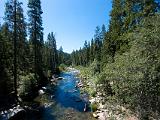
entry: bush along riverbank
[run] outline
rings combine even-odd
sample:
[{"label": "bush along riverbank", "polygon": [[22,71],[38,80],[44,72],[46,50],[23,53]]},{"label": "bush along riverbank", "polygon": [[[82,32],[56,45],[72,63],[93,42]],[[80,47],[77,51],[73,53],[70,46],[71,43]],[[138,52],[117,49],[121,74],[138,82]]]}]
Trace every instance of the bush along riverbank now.
[{"label": "bush along riverbank", "polygon": [[[81,79],[79,85],[80,88],[82,93],[86,92],[89,93],[90,97],[89,99],[90,103],[91,111],[94,117],[100,120],[138,120],[137,115],[133,112],[126,106],[124,106],[115,101],[114,96],[110,97],[111,94],[114,94],[111,89],[110,86],[111,83],[107,84],[109,85],[105,87],[106,89],[106,91],[99,89],[104,85],[102,82],[105,77],[105,75],[96,73],[95,74],[92,66],[87,67],[77,66],[76,69],[80,71],[78,75],[79,78]],[[107,96],[107,92],[109,93],[108,97],[105,96]]]},{"label": "bush along riverbank", "polygon": [[48,82],[42,84],[41,86],[36,86],[36,81],[34,77],[34,74],[30,74],[30,75],[23,77],[21,77],[21,82],[19,86],[18,93],[19,98],[18,96],[19,101],[15,104],[8,106],[8,107],[1,110],[0,111],[0,120],[9,120],[7,119],[16,120],[31,120],[29,119],[39,120],[40,117],[41,119],[41,113],[42,113],[44,108],[48,107],[51,105],[50,98],[51,100],[54,96],[55,95],[50,95],[54,92],[53,89],[57,84],[58,80],[62,79],[59,75],[53,74],[55,75],[47,75],[46,80],[44,80]]}]

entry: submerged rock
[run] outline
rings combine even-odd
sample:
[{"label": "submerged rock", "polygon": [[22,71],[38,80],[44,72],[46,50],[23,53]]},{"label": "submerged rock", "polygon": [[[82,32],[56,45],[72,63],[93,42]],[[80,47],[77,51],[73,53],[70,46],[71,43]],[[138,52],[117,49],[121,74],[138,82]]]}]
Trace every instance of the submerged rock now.
[{"label": "submerged rock", "polygon": [[51,99],[56,97],[55,96],[55,95],[51,95]]}]

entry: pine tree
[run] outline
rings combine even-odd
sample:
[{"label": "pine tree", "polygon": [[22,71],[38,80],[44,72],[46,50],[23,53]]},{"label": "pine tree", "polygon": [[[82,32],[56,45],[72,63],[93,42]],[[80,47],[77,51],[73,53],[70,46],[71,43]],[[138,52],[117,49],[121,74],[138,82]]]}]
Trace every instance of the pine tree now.
[{"label": "pine tree", "polygon": [[72,66],[77,65],[77,57],[76,59],[77,56],[76,51],[73,50],[73,52],[71,54]]},{"label": "pine tree", "polygon": [[92,38],[91,42],[90,51],[90,63],[92,63],[93,62],[95,57],[94,54],[94,40]]},{"label": "pine tree", "polygon": [[95,59],[99,62],[101,61],[101,52],[102,42],[100,29],[97,25],[95,32],[94,39],[95,43],[94,48]]},{"label": "pine tree", "polygon": [[17,37],[18,39],[17,34],[17,15],[18,17],[17,11],[17,7],[18,5],[16,4],[20,3],[15,0],[14,1],[12,0],[10,2],[9,0],[6,4],[5,17],[5,23],[8,27],[13,39],[12,38],[13,42],[12,44],[13,46],[13,65],[12,63],[14,70],[13,68],[14,84],[14,92],[15,100],[18,101],[18,97],[17,94],[18,96],[17,87],[17,55],[18,57],[17,52]]},{"label": "pine tree", "polygon": [[31,57],[35,60],[32,60],[34,64],[33,67],[34,65],[34,70],[35,76],[37,79],[37,75],[41,77],[42,79],[43,75],[43,67],[42,69],[43,65],[42,54],[43,46],[44,42],[43,44],[43,34],[42,19],[41,15],[42,15],[41,2],[40,0],[29,0],[28,4],[29,12],[28,10],[29,22],[29,40],[31,41],[32,51],[31,50],[33,56]]},{"label": "pine tree", "polygon": [[112,57],[111,59],[112,53],[111,55],[112,52],[110,50],[111,46],[110,48],[111,43],[111,39],[110,38],[109,33],[108,31],[105,35],[102,48],[102,53],[101,60],[102,64],[101,65],[103,69],[104,67],[107,63],[113,62],[112,61]]},{"label": "pine tree", "polygon": [[55,34],[54,36],[53,32],[52,32],[48,34],[48,38],[47,42],[48,40],[49,54],[49,59],[50,63],[49,61],[51,67],[50,68],[52,72],[52,73],[56,73],[57,72],[58,64],[58,56],[56,43]]},{"label": "pine tree", "polygon": [[125,0],[125,4],[123,4],[124,9],[123,12],[123,18],[122,16],[124,23],[123,28],[124,31],[133,30],[136,25],[138,25],[140,22],[142,20],[146,17],[152,15],[154,15],[156,12],[158,4],[157,4],[155,0],[137,0],[133,1],[129,0]]},{"label": "pine tree", "polygon": [[106,28],[104,24],[102,26],[100,35],[102,43],[104,42],[106,32]]},{"label": "pine tree", "polygon": [[89,61],[89,51],[88,46],[89,48],[87,41],[85,41],[83,49],[83,65],[86,66],[87,66],[87,65]]},{"label": "pine tree", "polygon": [[13,72],[12,70],[13,64],[12,60],[13,61],[12,57],[13,55],[13,44],[11,42],[11,33],[9,32],[9,28],[7,24],[3,24],[1,29],[0,32],[0,64],[1,62],[0,67],[0,94],[1,98],[0,101],[1,105],[0,103],[0,108],[6,107],[11,104],[8,102],[10,101],[15,102],[15,99],[11,93],[13,93],[14,89],[13,78]]},{"label": "pine tree", "polygon": [[155,0],[145,0],[143,1],[142,2],[142,10],[143,14],[141,14],[145,17],[153,15],[157,12],[156,11],[158,5]]},{"label": "pine tree", "polygon": [[61,64],[65,62],[64,59],[64,54],[62,46],[61,46],[58,51],[59,64]]},{"label": "pine tree", "polygon": [[86,55],[87,53],[87,65],[91,64],[90,63],[91,56],[90,55],[91,48],[90,41],[89,41],[87,46],[87,50]]},{"label": "pine tree", "polygon": [[17,5],[17,14],[16,12],[17,16],[16,14],[17,26],[17,62],[19,63],[18,65],[19,71],[28,71],[28,66],[29,62],[28,64],[27,53],[28,55],[27,51],[28,49],[27,46],[28,48],[28,43],[26,38],[27,34],[26,29],[27,22],[26,24],[24,16],[23,14],[23,10],[21,6],[23,4],[18,2]]},{"label": "pine tree", "polygon": [[110,37],[111,41],[109,47],[109,51],[111,55],[112,59],[112,63],[114,60],[115,53],[119,48],[120,46],[118,45],[120,45],[118,41],[117,42],[118,35],[119,37],[122,33],[122,28],[121,28],[123,24],[122,17],[123,19],[123,14],[121,13],[123,13],[122,9],[123,11],[122,2],[121,4],[122,0],[113,0],[112,6],[112,10],[110,15],[111,17],[109,29],[110,35],[111,33]]}]

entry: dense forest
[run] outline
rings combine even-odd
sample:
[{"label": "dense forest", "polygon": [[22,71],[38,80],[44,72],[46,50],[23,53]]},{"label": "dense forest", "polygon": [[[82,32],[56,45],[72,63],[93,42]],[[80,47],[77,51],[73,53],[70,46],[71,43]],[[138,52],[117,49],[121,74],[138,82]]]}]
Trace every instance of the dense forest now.
[{"label": "dense forest", "polygon": [[105,25],[102,25],[102,27],[96,27],[95,32],[93,39],[89,42],[85,42],[83,47],[78,50],[72,52],[71,56],[72,60],[72,64],[75,66],[84,66],[82,69],[86,77],[93,80],[98,89],[102,94],[100,95],[104,98],[104,102],[110,101],[110,102],[124,106],[129,108],[137,113],[138,113],[139,119],[147,120],[154,116],[156,120],[157,120],[160,112],[160,78],[159,74],[160,68],[160,34],[160,19],[159,8],[160,6],[159,1],[151,0],[113,0],[112,5],[112,10],[110,14],[110,23],[108,31],[105,29]]},{"label": "dense forest", "polygon": [[109,102],[121,105],[126,107],[138,114],[139,119],[143,120],[147,120],[152,117],[158,120],[160,113],[160,13],[160,2],[157,0],[112,0],[112,10],[110,13],[110,23],[107,30],[105,25],[96,27],[94,36],[91,40],[85,41],[84,46],[78,50],[75,50],[70,54],[63,52],[63,48],[61,47],[57,50],[56,41],[56,37],[53,32],[49,33],[46,40],[43,39],[43,24],[42,17],[43,11],[41,8],[41,0],[28,0],[28,21],[24,16],[23,7],[23,3],[16,0],[8,0],[5,6],[4,21],[0,26],[0,104],[0,111],[9,108],[13,105],[19,104],[25,101],[31,100],[38,95],[38,90],[42,87],[48,84],[49,80],[53,74],[59,74],[61,68],[65,66],[70,66],[82,69],[82,72],[87,79],[93,79],[92,83],[96,85],[96,91],[93,90],[91,94],[98,91],[100,92],[104,103]]},{"label": "dense forest", "polygon": [[48,83],[48,79],[51,75],[59,72],[58,67],[61,63],[68,64],[66,59],[68,59],[68,54],[63,52],[63,48],[62,47],[57,51],[55,34],[52,32],[48,34],[47,40],[43,40],[43,33],[42,16],[41,18],[42,13],[41,4],[40,0],[36,1],[30,0],[28,2],[28,18],[29,16],[28,22],[24,16],[23,7],[22,8],[23,3],[16,0],[8,0],[5,5],[4,23],[0,27],[0,104],[0,110],[9,107],[13,104],[17,104],[23,100],[30,100],[34,98],[38,93],[38,89],[43,86],[44,86]]}]

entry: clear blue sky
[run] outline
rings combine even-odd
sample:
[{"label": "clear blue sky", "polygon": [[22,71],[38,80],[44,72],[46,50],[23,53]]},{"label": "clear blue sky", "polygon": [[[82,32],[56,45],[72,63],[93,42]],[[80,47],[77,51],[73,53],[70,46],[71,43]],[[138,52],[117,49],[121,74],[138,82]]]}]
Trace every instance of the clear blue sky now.
[{"label": "clear blue sky", "polygon": [[[78,49],[83,46],[85,40],[90,41],[94,34],[95,28],[96,26],[100,26],[105,23],[106,27],[108,27],[109,21],[109,14],[111,10],[112,6],[112,0],[41,0],[42,4],[43,13],[42,18],[43,16],[44,37],[44,40],[46,40],[47,36],[48,33],[54,31],[52,32],[56,33],[57,45],[58,49],[61,45],[62,46],[64,51],[70,53],[74,49]],[[3,16],[4,14],[4,3],[8,0],[0,0],[0,17]],[[29,0],[18,0],[22,2],[23,2],[24,9],[25,13],[27,10],[27,1]],[[2,19],[0,18],[0,22],[2,22]],[[26,13],[25,15],[27,17]]]}]

